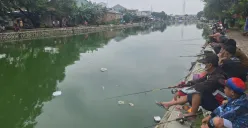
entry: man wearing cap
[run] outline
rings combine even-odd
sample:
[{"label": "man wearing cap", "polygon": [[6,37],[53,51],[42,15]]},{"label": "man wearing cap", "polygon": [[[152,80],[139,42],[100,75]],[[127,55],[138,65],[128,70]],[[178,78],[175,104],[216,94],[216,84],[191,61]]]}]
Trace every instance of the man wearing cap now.
[{"label": "man wearing cap", "polygon": [[[236,47],[236,51],[235,55],[239,60],[240,58],[241,63],[244,67],[248,69],[248,58],[236,45],[236,41],[233,39],[228,39],[228,41],[223,44],[223,45]],[[223,57],[221,53],[222,53],[222,49],[219,54],[219,57]]]},{"label": "man wearing cap", "polygon": [[[218,66],[218,56],[214,54],[210,54],[200,61],[200,62],[205,64],[205,69],[207,73],[205,76],[197,80],[191,81],[190,81],[186,84],[182,90],[187,90],[183,92],[187,94],[184,96],[181,96],[178,100],[177,98],[178,94],[177,92],[173,100],[169,102],[161,102],[156,104],[163,106],[164,108],[168,108],[171,106],[175,105],[184,104],[188,102],[191,104],[192,108],[191,113],[183,116],[188,116],[195,115],[200,105],[204,108],[210,111],[212,111],[219,106],[218,102],[215,98],[212,93],[219,89],[224,87],[219,83],[219,79],[226,79],[225,74]],[[212,102],[211,103],[211,104],[208,103]]]},{"label": "man wearing cap", "polygon": [[223,45],[221,53],[219,60],[219,64],[222,69],[227,75],[228,78],[233,77],[237,77],[241,78],[244,81],[246,81],[247,69],[242,66],[241,62],[236,56],[235,58],[236,51],[236,47],[235,47],[228,45]]},{"label": "man wearing cap", "polygon": [[227,103],[221,106],[220,106],[213,111],[210,116],[206,117],[202,120],[202,124],[201,128],[248,128],[248,98],[246,94],[244,92],[246,88],[246,86],[244,82],[239,78],[235,77],[231,78],[227,79],[229,80],[221,80],[220,83],[225,86],[224,92],[228,97],[229,98]]}]

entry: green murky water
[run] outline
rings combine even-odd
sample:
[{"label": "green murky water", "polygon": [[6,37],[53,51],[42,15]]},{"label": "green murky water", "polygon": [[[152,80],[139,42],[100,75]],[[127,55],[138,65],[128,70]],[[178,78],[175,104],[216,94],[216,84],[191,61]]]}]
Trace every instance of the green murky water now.
[{"label": "green murky water", "polygon": [[[187,25],[167,26],[163,25],[143,28],[134,28],[123,30],[104,32],[86,35],[27,41],[3,44],[0,44],[0,124],[1,128],[100,128],[141,128],[148,125],[154,124],[152,117],[158,115],[162,117],[165,111],[155,105],[155,101],[169,100],[172,96],[169,90],[162,91],[108,100],[103,100],[105,98],[130,93],[164,87],[172,85],[186,74],[191,62],[196,58],[183,58],[177,57],[183,55],[194,55],[199,53],[201,45],[204,43],[201,34],[203,30],[197,29],[196,25]],[[62,91],[62,95],[57,97],[53,97],[52,93],[57,90]],[[123,100],[127,104],[121,105],[117,104],[118,100]],[[101,72],[99,68],[108,68],[107,72]],[[132,107],[128,105],[129,102],[135,105]]]}]

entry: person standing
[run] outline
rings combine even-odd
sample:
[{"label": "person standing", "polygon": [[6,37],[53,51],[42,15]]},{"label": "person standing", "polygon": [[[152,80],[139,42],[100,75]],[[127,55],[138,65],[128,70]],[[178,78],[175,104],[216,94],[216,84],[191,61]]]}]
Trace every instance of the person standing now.
[{"label": "person standing", "polygon": [[19,24],[20,28],[23,28],[23,21],[21,20],[20,19]]},{"label": "person standing", "polygon": [[55,21],[52,22],[53,27],[55,27]]},{"label": "person standing", "polygon": [[244,33],[247,37],[248,33],[248,15],[246,18],[246,22],[244,28]]},{"label": "person standing", "polygon": [[224,22],[224,27],[227,31],[228,27],[228,21],[225,17]]}]

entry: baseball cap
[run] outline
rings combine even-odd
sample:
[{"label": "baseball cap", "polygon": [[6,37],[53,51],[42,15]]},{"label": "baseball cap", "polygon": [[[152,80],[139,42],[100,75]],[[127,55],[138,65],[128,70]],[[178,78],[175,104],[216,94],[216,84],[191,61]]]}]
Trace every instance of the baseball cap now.
[{"label": "baseball cap", "polygon": [[246,85],[245,85],[244,81],[239,78],[235,77],[233,77],[226,80],[222,80],[224,79],[219,80],[219,83],[230,88],[230,89],[239,94],[243,94],[244,93],[246,89]]},{"label": "baseball cap", "polygon": [[218,67],[218,63],[219,59],[217,55],[215,54],[210,54],[208,55],[204,58],[200,60],[198,60],[199,63],[208,64],[206,63],[211,63],[214,67]]},{"label": "baseball cap", "polygon": [[223,44],[225,45],[229,45],[235,47],[236,47],[236,41],[233,39],[229,39]]},{"label": "baseball cap", "polygon": [[233,55],[235,55],[236,51],[236,47],[229,45],[224,45],[222,48],[228,52]]}]

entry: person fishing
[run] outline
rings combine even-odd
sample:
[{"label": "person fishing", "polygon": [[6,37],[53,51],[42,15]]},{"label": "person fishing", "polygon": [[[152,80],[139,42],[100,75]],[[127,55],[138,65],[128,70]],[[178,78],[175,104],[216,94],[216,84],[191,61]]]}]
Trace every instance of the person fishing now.
[{"label": "person fishing", "polygon": [[228,78],[234,77],[238,77],[240,78],[244,81],[246,81],[247,71],[247,69],[242,66],[241,61],[235,56],[236,52],[236,47],[229,45],[223,45],[222,49],[219,56],[220,56],[219,61],[219,65],[223,71],[227,74]]},{"label": "person fishing", "polygon": [[221,84],[225,86],[224,92],[229,98],[227,103],[218,107],[208,116],[203,119],[202,122],[201,128],[224,128],[222,127],[229,128],[247,128],[248,126],[248,98],[246,94],[244,93],[246,89],[246,86],[244,82],[240,78],[234,77],[232,78],[227,79],[229,80],[221,80],[220,83]]},{"label": "person fishing", "polygon": [[[248,69],[248,58],[245,54],[245,53],[241,51],[241,49],[236,46],[236,41],[233,39],[227,39],[229,40],[222,45],[225,46],[223,45],[227,46],[231,46],[236,47],[236,51],[235,56],[236,57],[240,60],[243,67],[247,69]],[[222,52],[223,52],[222,50],[221,53],[220,52],[218,56],[220,57],[223,57],[222,54],[223,56]]]},{"label": "person fishing", "polygon": [[[179,93],[176,93],[173,99],[169,102],[158,102],[157,105],[162,106],[167,109],[171,106],[184,104],[188,102],[192,107],[191,112],[187,114],[183,115],[179,115],[179,117],[186,116],[196,115],[197,112],[200,105],[205,109],[211,111],[215,110],[219,105],[219,103],[213,94],[216,90],[221,89],[223,89],[223,85],[219,84],[219,79],[225,79],[226,77],[224,72],[218,66],[218,62],[219,60],[217,55],[213,54],[206,56],[206,58],[198,61],[204,64],[205,64],[205,71],[208,73],[203,77],[201,78],[196,80],[190,81],[186,84],[182,86],[185,88],[181,89],[185,91],[183,91],[186,95],[179,98],[178,97]],[[211,104],[208,103],[212,102],[211,103]]]}]

